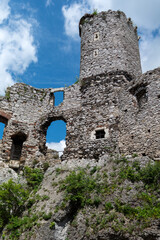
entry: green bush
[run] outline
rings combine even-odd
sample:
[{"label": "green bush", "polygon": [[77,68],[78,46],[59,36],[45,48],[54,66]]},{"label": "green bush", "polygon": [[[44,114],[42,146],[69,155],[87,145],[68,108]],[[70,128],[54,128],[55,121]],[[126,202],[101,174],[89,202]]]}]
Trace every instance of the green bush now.
[{"label": "green bush", "polygon": [[43,217],[43,219],[47,221],[48,220],[52,217],[52,213],[50,211],[48,214],[44,214]]},{"label": "green bush", "polygon": [[24,204],[27,199],[29,195],[29,194],[28,190],[24,189],[22,185],[20,184],[15,183],[11,178],[7,183],[2,183],[4,184],[0,185],[0,228],[1,228],[6,224],[8,223],[11,218],[11,217],[18,216],[23,212],[24,208]]},{"label": "green bush", "polygon": [[46,161],[43,165],[43,170],[46,171],[47,171],[47,170],[49,167],[49,163],[47,162]]},{"label": "green bush", "polygon": [[[70,201],[71,207],[77,209],[85,206],[85,204],[93,204],[93,202],[91,198],[91,192],[92,194],[97,187],[96,181],[93,177],[87,174],[85,170],[79,170],[76,174],[76,171],[72,171],[66,178],[61,185],[61,190],[65,190],[65,199],[66,201]],[[97,205],[97,200],[96,203]]]},{"label": "green bush", "polygon": [[113,206],[111,202],[107,202],[106,204],[105,202],[105,212],[108,213],[113,209]]},{"label": "green bush", "polygon": [[21,235],[21,232],[28,230],[29,230],[36,224],[38,220],[38,216],[35,214],[31,216],[25,216],[22,218],[15,216],[17,217],[12,217],[9,222],[7,226],[6,225],[6,229],[10,235],[9,234],[9,239],[14,240],[18,240]]},{"label": "green bush", "polygon": [[123,179],[127,179],[131,181],[132,182],[139,181],[140,179],[139,173],[138,173],[134,167],[127,165],[125,166],[123,166],[120,170],[119,175],[121,180]]},{"label": "green bush", "polygon": [[98,13],[97,9],[94,9],[92,14],[95,15],[99,14]]},{"label": "green bush", "polygon": [[31,188],[33,189],[37,189],[40,184],[41,183],[43,179],[43,175],[44,175],[41,169],[36,168],[32,169],[32,168],[26,166],[24,169],[24,175],[27,181],[27,185]]},{"label": "green bush", "polygon": [[51,230],[55,229],[55,222],[51,222],[50,224],[50,228]]},{"label": "green bush", "polygon": [[151,164],[149,163],[147,166],[142,169],[141,169],[140,173],[141,179],[144,183],[148,185],[152,185],[157,188],[159,187],[160,181],[160,165],[159,163]]}]

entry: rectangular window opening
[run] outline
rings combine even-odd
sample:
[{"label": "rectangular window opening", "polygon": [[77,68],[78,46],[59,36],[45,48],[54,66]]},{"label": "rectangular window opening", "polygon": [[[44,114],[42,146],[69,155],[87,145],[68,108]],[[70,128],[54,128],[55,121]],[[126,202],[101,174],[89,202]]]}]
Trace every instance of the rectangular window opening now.
[{"label": "rectangular window opening", "polygon": [[13,141],[12,145],[11,154],[11,159],[14,160],[20,160],[22,150],[23,142],[19,141]]},{"label": "rectangular window opening", "polygon": [[100,129],[102,130],[96,130],[96,139],[106,138],[105,137],[105,133],[104,129]]}]

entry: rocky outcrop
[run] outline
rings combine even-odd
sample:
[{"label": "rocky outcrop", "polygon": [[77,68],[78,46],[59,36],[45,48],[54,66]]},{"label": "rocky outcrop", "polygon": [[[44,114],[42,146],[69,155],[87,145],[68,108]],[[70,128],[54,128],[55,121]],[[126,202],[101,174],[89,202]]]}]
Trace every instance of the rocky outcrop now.
[{"label": "rocky outcrop", "polygon": [[[76,240],[114,240],[160,240],[160,222],[158,218],[160,214],[159,209],[160,204],[159,193],[159,189],[145,183],[144,179],[139,177],[147,166],[154,166],[154,162],[147,157],[139,157],[136,155],[127,157],[121,156],[114,156],[105,155],[98,160],[91,161],[86,159],[77,161],[64,161],[60,164],[56,164],[56,167],[49,167],[45,174],[44,179],[38,191],[34,197],[36,200],[30,210],[25,212],[23,216],[30,216],[31,220],[33,216],[37,216],[37,221],[32,223],[29,229],[24,230],[25,226],[20,230],[20,240]],[[85,175],[83,175],[83,180],[87,178],[94,182],[94,187],[91,192],[84,192],[87,196],[87,200],[83,205],[79,205],[75,208],[74,202],[71,202],[66,194],[66,188],[67,182],[65,182],[66,177],[74,171],[76,173],[85,171]],[[81,179],[79,177],[79,184],[82,184]],[[88,181],[88,185],[92,183]]]}]

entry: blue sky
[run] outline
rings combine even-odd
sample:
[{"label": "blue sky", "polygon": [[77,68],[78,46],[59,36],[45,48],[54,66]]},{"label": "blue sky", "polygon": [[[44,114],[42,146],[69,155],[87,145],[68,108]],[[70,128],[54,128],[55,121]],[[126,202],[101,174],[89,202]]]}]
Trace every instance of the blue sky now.
[{"label": "blue sky", "polygon": [[[143,72],[160,66],[160,13],[159,15],[160,4],[159,0],[86,0],[22,0],[0,0],[0,95],[4,95],[6,87],[20,81],[38,88],[52,88],[68,86],[72,84],[76,81],[76,76],[79,76],[80,60],[80,39],[78,35],[78,22],[82,15],[87,12],[92,13],[94,8],[99,11],[111,9],[116,10],[121,10],[125,12],[127,16],[132,18],[134,24],[138,26],[138,32],[141,37],[140,44],[140,49]],[[65,138],[65,127],[59,126],[49,128],[52,134],[48,134],[47,142],[59,142]],[[0,124],[0,135],[2,135],[3,128]]]}]

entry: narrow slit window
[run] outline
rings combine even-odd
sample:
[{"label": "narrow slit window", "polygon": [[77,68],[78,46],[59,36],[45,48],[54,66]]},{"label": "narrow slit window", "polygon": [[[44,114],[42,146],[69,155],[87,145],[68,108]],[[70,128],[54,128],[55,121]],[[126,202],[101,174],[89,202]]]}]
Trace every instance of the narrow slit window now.
[{"label": "narrow slit window", "polygon": [[104,129],[100,129],[102,130],[96,130],[96,139],[106,138],[105,137],[105,133]]},{"label": "narrow slit window", "polygon": [[0,122],[0,141],[3,137],[3,134],[5,126],[5,124]]},{"label": "narrow slit window", "polygon": [[97,33],[94,33],[94,41],[100,40],[99,39],[99,32],[95,32]]},{"label": "narrow slit window", "polygon": [[54,92],[54,106],[58,106],[63,102],[64,98],[64,92],[62,91],[56,91],[58,92]]},{"label": "narrow slit window", "polygon": [[98,55],[98,49],[97,49],[93,51],[93,57],[97,57]]}]

